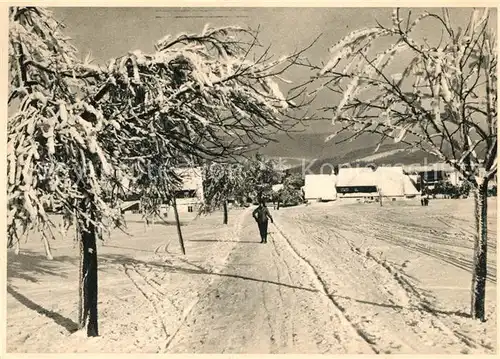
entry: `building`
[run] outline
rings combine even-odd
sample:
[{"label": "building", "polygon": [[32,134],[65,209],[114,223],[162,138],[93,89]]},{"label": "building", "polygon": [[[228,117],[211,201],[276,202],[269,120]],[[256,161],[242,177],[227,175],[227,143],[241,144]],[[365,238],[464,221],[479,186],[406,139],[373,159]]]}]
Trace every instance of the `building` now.
[{"label": "building", "polygon": [[276,184],[272,186],[272,190],[275,194],[276,193],[283,189],[284,187],[284,185],[282,184]]},{"label": "building", "polygon": [[459,171],[455,170],[452,172],[447,173],[447,178],[450,183],[454,186],[456,186],[458,187],[462,185],[463,181],[463,177],[460,173]]},{"label": "building", "polygon": [[[197,212],[204,200],[202,169],[200,168],[195,168],[189,167],[187,168],[178,168],[174,170],[177,176],[179,176],[182,180],[182,186],[176,193],[176,200],[177,208],[179,213],[190,213]],[[171,211],[171,207],[167,211],[167,216]]]},{"label": "building", "polygon": [[368,167],[357,167],[353,168],[340,168],[337,176],[336,189],[339,199],[356,199],[375,200],[379,195],[377,184],[377,180],[373,169]]},{"label": "building", "polygon": [[339,199],[345,198],[357,199],[361,199],[369,201],[375,201],[381,196],[392,200],[410,198],[416,197],[419,193],[411,178],[405,174],[402,167],[380,167],[376,168],[366,167],[358,167],[354,168],[340,168],[339,172],[337,176],[336,189]]},{"label": "building", "polygon": [[417,188],[411,177],[407,176],[404,172],[402,167],[378,167],[375,172],[378,188],[383,197],[391,197],[395,198],[400,197],[412,198],[417,196],[420,193]]},{"label": "building", "polygon": [[[180,189],[176,191],[176,201],[179,214],[180,213],[196,212],[204,200],[204,196],[202,176],[202,168],[178,168],[173,170],[179,178],[183,181]],[[121,204],[122,211],[141,212],[141,199],[139,194],[135,193],[131,193],[133,185],[130,179],[125,178],[122,182],[125,191],[129,193]],[[160,214],[168,216],[173,215],[173,209],[164,203],[159,207]]]},{"label": "building", "polygon": [[416,188],[420,191],[424,187],[432,189],[439,183],[448,180],[454,184],[461,184],[461,177],[453,166],[445,163],[434,163],[436,164],[403,166],[403,170],[405,174],[417,177]]},{"label": "building", "polygon": [[305,200],[331,201],[337,199],[337,194],[336,185],[337,177],[333,174],[308,174],[305,176],[304,193]]},{"label": "building", "polygon": [[[432,189],[439,183],[444,182],[448,182],[455,186],[461,186],[464,181],[463,175],[455,168],[451,165],[446,163],[437,163],[424,166],[406,166],[403,168],[405,173],[412,177],[417,178],[417,190],[421,188],[422,184],[426,186],[427,188]],[[485,175],[485,169],[480,163],[478,170],[478,176],[481,177]],[[489,187],[496,185],[496,174],[494,178],[489,184]]]}]

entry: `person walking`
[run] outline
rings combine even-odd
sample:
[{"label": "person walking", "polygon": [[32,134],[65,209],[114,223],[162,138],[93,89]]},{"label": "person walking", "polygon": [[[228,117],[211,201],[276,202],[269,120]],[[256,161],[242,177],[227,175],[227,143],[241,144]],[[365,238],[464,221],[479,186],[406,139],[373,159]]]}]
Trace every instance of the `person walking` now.
[{"label": "person walking", "polygon": [[257,222],[261,238],[261,243],[267,243],[268,218],[270,219],[272,224],[274,221],[264,201],[261,201],[258,207],[253,211],[252,216]]}]

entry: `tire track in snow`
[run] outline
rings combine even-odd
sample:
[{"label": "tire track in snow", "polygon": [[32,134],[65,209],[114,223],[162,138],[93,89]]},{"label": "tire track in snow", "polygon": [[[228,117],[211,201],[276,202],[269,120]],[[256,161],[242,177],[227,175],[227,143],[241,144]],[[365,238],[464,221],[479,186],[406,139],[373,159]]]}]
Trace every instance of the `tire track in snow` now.
[{"label": "tire track in snow", "polygon": [[[412,348],[397,336],[392,336],[392,329],[378,319],[379,312],[372,313],[371,318],[368,314],[362,315],[357,309],[353,310],[348,310],[350,305],[354,299],[338,295],[339,299],[337,302],[339,307],[343,308],[342,300],[347,300],[348,305],[345,307],[346,317],[357,329],[365,335],[380,353],[390,354],[394,348],[399,350],[403,347],[407,350]],[[302,215],[299,223],[302,222],[298,227],[302,233],[307,233],[309,238],[316,242],[319,248],[327,249],[332,246],[331,239],[336,239],[337,248],[345,242],[349,246],[351,246],[350,242],[338,236],[325,235],[325,229],[328,235],[330,232],[329,228],[311,225],[314,221],[305,215]],[[341,262],[335,264],[340,271],[351,275],[351,271],[356,267],[349,262],[345,263]],[[389,296],[383,296],[393,305],[397,305],[392,299],[392,293],[388,291]],[[373,284],[379,294],[380,292],[379,282],[372,279]],[[354,300],[356,302],[366,304],[370,304],[369,300],[363,301]],[[361,266],[368,271],[372,269],[367,267],[364,261]],[[329,296],[334,297],[335,289],[331,288],[332,292]],[[330,241],[323,239],[327,237]]]},{"label": "tire track in snow", "polygon": [[[386,274],[381,273],[385,278],[382,284],[378,281],[374,281],[375,285],[388,294],[389,299],[398,293],[403,296],[404,300],[417,310],[413,310],[400,305],[400,312],[408,325],[416,335],[425,341],[431,338],[444,337],[445,342],[453,341],[455,345],[465,344],[469,348],[474,349],[478,347],[470,345],[470,341],[464,340],[445,324],[436,313],[430,313],[423,300],[424,299],[420,294],[404,277],[404,273],[398,271],[396,275],[396,282],[393,276],[397,269],[384,262],[379,261],[368,252],[368,255],[361,252],[347,237],[343,235],[337,230],[327,227],[326,229],[326,237],[341,240],[347,244],[350,251],[364,258],[363,266],[373,272],[373,265],[369,268],[365,265],[368,260],[374,261],[376,266],[383,269]],[[302,233],[308,233],[309,237],[319,244],[326,243],[323,239],[325,234],[322,236],[315,226],[310,224],[314,222],[314,220],[303,214],[299,221],[309,224],[308,228],[301,228]],[[429,330],[436,331],[434,336],[427,334]],[[425,326],[417,326],[418,323]],[[335,222],[331,225],[336,227]]]},{"label": "tire track in snow", "polygon": [[[291,339],[292,347],[295,347],[296,343],[296,331],[294,321],[290,319],[290,315],[291,309],[290,307],[283,308],[286,313],[285,317],[286,321],[283,321],[280,330],[282,342],[282,346],[286,348],[287,339]],[[279,273],[280,272],[279,267],[276,262],[276,258],[278,258],[279,262],[283,264],[282,268],[284,268],[287,277],[290,284],[294,283],[291,274],[290,268],[281,251],[278,251],[276,241],[271,240],[274,256],[273,254],[273,260],[275,264],[277,272],[277,281],[281,283],[281,277]],[[284,298],[282,292],[281,286],[278,287],[281,303],[284,303]],[[292,290],[295,295],[296,290],[294,287]],[[287,330],[288,324],[289,324],[291,330]],[[286,338],[286,333],[288,333],[289,338]]]},{"label": "tire track in snow", "polygon": [[[429,248],[439,251],[436,247],[436,245],[442,247],[441,249],[447,252],[451,251],[457,254],[464,254],[456,249],[460,249],[468,251],[473,251],[473,241],[474,235],[466,235],[456,232],[456,227],[451,227],[455,231],[451,232],[446,229],[425,228],[421,229],[420,227],[412,226],[404,226],[404,224],[391,222],[390,233],[399,239],[411,238],[412,242],[422,242],[421,244]],[[387,224],[382,222],[375,222],[367,232],[367,233],[371,234],[379,232],[387,232]],[[496,252],[495,238],[489,234],[488,249]],[[456,240],[457,236],[468,237],[470,241],[463,243]],[[441,220],[437,220],[441,223],[445,223]]]},{"label": "tire track in snow", "polygon": [[[398,245],[405,244],[405,247],[441,260],[446,263],[454,265],[467,271],[472,271],[472,263],[464,253],[453,249],[457,247],[472,253],[473,247],[473,240],[468,245],[456,240],[457,235],[456,230],[464,231],[468,227],[461,224],[453,226],[440,217],[434,218],[440,223],[453,228],[454,232],[450,232],[445,229],[438,231],[434,228],[426,226],[422,227],[412,223],[406,224],[396,221],[392,218],[381,218],[377,217],[368,224],[366,218],[360,217],[359,219],[363,225],[358,226],[360,231],[376,239],[380,239]],[[496,238],[490,232],[488,244],[488,249],[493,251],[496,255]],[[488,263],[492,268],[487,278],[496,282],[496,268],[492,263]],[[470,233],[465,236],[473,238],[475,233]],[[391,236],[385,235],[380,235],[380,233],[391,233]],[[435,246],[441,244],[441,248]],[[348,230],[345,226],[343,229]]]},{"label": "tire track in snow", "polygon": [[[131,267],[143,280],[153,291],[153,295],[159,299],[163,299],[167,300],[172,307],[178,312],[182,310],[174,302],[174,301],[169,298],[161,289],[161,285],[153,278],[151,278],[142,273],[138,268],[140,266],[131,264]],[[143,263],[142,267],[146,269],[147,273],[152,273],[153,266],[146,264],[148,263]]]},{"label": "tire track in snow", "polygon": [[[463,252],[451,249],[454,247],[458,247],[472,251],[472,245],[467,247],[459,243],[455,244],[445,240],[436,234],[422,234],[420,228],[410,225],[406,227],[402,227],[399,223],[392,220],[392,218],[376,218],[368,223],[366,218],[360,216],[357,220],[359,224],[357,228],[357,234],[363,234],[377,240],[381,240],[390,244],[402,247],[409,250],[435,258],[443,262],[469,272],[472,272],[472,261]],[[490,269],[487,276],[489,281],[496,283],[496,264],[489,262],[488,265]],[[351,216],[346,215],[349,221],[336,221],[335,227],[344,231],[349,231],[353,229],[345,226],[345,222],[351,222]],[[490,248],[495,255],[496,253],[496,248]],[[436,244],[444,246],[441,248],[436,248]],[[308,218],[308,220],[313,220],[313,218]],[[425,230],[430,230],[426,226]],[[451,235],[449,232],[445,235]],[[336,217],[331,217],[335,220]]]},{"label": "tire track in snow", "polygon": [[[424,296],[405,278],[405,274],[386,261],[382,261],[368,252],[364,253],[357,247],[349,243],[348,239],[329,228],[329,232],[337,236],[342,236],[348,242],[352,252],[359,256],[376,263],[379,267],[384,269],[389,275],[393,282],[397,283],[398,287],[403,290],[409,301],[416,310],[416,312],[409,309],[405,309],[401,312],[406,316],[411,317],[417,314],[421,317],[417,318],[419,323],[427,323],[429,329],[435,328],[444,334],[455,339],[455,344],[462,343],[471,349],[477,349],[478,345],[486,349],[491,349],[469,338],[465,335],[454,330],[448,326],[441,319],[439,315],[430,305]],[[381,285],[390,295],[392,293],[387,285]],[[415,327],[413,327],[416,334],[418,334]],[[426,329],[421,330],[427,334]]]},{"label": "tire track in snow", "polygon": [[[399,246],[413,252],[423,254],[429,257],[438,259],[442,262],[463,270],[469,273],[472,273],[473,265],[472,260],[468,259],[464,254],[456,251],[450,250],[446,252],[427,246],[421,244],[410,240],[406,240],[402,238],[395,239],[387,235],[376,235],[375,238],[397,246]],[[489,270],[487,274],[487,280],[492,283],[496,284],[496,264],[489,262],[488,264]]]},{"label": "tire track in snow", "polygon": [[267,305],[266,300],[266,293],[264,283],[261,283],[260,288],[263,302],[263,306],[266,314],[266,321],[268,325],[270,333],[271,348],[270,353],[271,354],[275,354],[277,349],[275,333],[275,331],[271,322],[271,314]]},{"label": "tire track in snow", "polygon": [[[158,308],[158,302],[152,298],[150,292],[149,294],[143,289],[146,285],[140,286],[138,280],[133,278],[133,276],[129,272],[130,269],[124,264],[123,265],[124,273],[131,281],[137,290],[145,297],[147,301],[152,307],[156,315],[157,319],[160,323],[161,329],[165,336],[165,340],[169,338],[169,335],[167,331],[166,326],[161,316],[161,313]],[[136,270],[132,267],[132,271],[136,272]],[[139,277],[138,273],[137,274]]]},{"label": "tire track in snow", "polygon": [[[280,274],[280,267],[277,262],[278,261],[283,264],[285,263],[281,257],[278,253],[274,241],[271,241],[272,245],[273,252],[272,256],[274,265],[276,272],[277,282],[281,284],[282,278]],[[289,321],[287,320],[281,322],[281,327],[280,325],[279,331],[281,342],[281,347],[286,347],[287,342],[286,333],[290,333],[289,332],[287,325]],[[284,299],[281,286],[277,287],[280,299],[278,303],[279,309],[282,311],[288,312],[291,308],[283,308]],[[288,319],[288,314],[284,317]],[[293,326],[293,321],[291,325]],[[265,303],[265,296],[264,301]],[[293,327],[292,331],[293,333]]]},{"label": "tire track in snow", "polygon": [[329,294],[325,283],[317,271],[315,267],[311,264],[309,260],[301,255],[293,245],[289,239],[275,223],[275,227],[280,236],[284,238],[289,247],[296,257],[299,258],[302,263],[304,263],[309,270],[317,288],[327,298],[337,312],[338,316],[345,328],[351,332],[353,336],[352,338],[360,338],[365,347],[374,353],[378,354],[379,352],[370,337],[347,318],[345,314],[345,309]]},{"label": "tire track in snow", "polygon": [[[185,308],[180,322],[174,332],[165,345],[163,352],[166,352],[171,346],[178,334],[185,324],[188,317],[198,303],[201,297],[208,294],[208,289],[215,279],[215,275],[208,283],[201,294],[199,292],[195,299]],[[243,227],[243,222],[246,216],[250,211],[252,209],[248,208],[241,213],[232,229],[231,229],[227,235],[229,237],[238,237]],[[182,261],[197,268],[197,269],[205,271],[205,268],[192,263],[187,260],[181,258],[177,258]],[[234,248],[234,245],[228,252],[226,256],[222,261],[223,264],[226,264],[229,257],[231,253]]]},{"label": "tire track in snow", "polygon": [[[431,245],[434,241],[443,244],[443,240],[435,236],[422,236],[417,230],[413,230],[406,228],[397,228],[392,221],[389,229],[387,220],[378,222],[374,221],[369,224],[366,221],[359,226],[358,232],[366,235],[374,239],[379,240],[434,258],[468,272],[472,273],[472,261],[462,252],[453,249],[454,243],[447,243],[447,248],[440,249]],[[489,262],[488,265],[491,269],[488,273],[488,280],[496,284],[496,264]],[[339,225],[344,231],[349,231],[349,229]],[[470,248],[463,248],[472,251],[472,245]],[[496,254],[496,249],[491,248],[495,254]],[[455,247],[463,247],[459,245]],[[360,218],[361,222],[364,219]]]},{"label": "tire track in snow", "polygon": [[[450,313],[442,314],[437,310],[432,309],[431,305],[426,299],[425,295],[412,285],[403,269],[399,269],[392,263],[380,260],[372,255],[363,253],[359,250],[364,243],[354,245],[344,236],[345,240],[353,252],[364,258],[364,262],[372,261],[371,270],[377,266],[387,273],[392,282],[390,286],[393,292],[395,284],[400,288],[395,291],[400,292],[412,302],[412,308],[406,308],[408,317],[416,315],[421,315],[416,323],[426,322],[423,331],[426,337],[433,337],[426,333],[426,325],[438,336],[448,338],[457,345],[465,345],[464,350],[483,348],[490,352],[494,350],[492,346],[471,338],[455,328],[454,324],[447,324],[444,320],[451,315],[461,315],[461,313]],[[329,227],[335,227],[337,231],[327,228],[328,232],[338,234],[339,227],[344,232],[352,232],[352,228],[345,224],[350,223],[358,223],[357,234],[364,234],[372,239],[385,241],[399,246],[403,245],[404,248],[422,253],[423,247],[417,240],[433,243],[428,236],[422,238],[417,226],[410,225],[410,229],[402,227],[399,222],[393,223],[392,218],[382,217],[378,218],[380,223],[373,219],[369,221],[364,216],[357,216],[356,220],[347,213],[342,213],[342,216],[329,216],[335,223],[329,223]],[[299,213],[294,220],[318,224],[318,217]],[[303,230],[300,225],[301,233],[306,233],[314,239],[316,234],[311,230]],[[431,246],[429,255],[434,258],[433,251],[437,251],[436,256],[442,252]],[[396,224],[397,239],[389,236],[387,232],[393,233]],[[391,295],[391,289],[384,285]],[[381,237],[380,232],[385,232],[386,234]],[[496,278],[487,278],[496,282]],[[451,236],[454,233],[446,233]],[[453,261],[456,258],[448,258]],[[476,350],[481,353],[485,351]],[[391,227],[387,228],[390,223]]]},{"label": "tire track in snow", "polygon": [[[491,346],[485,345],[450,327],[443,321],[442,316],[439,312],[433,309],[423,294],[420,293],[410,282],[407,278],[405,273],[386,261],[382,261],[370,254],[370,259],[382,267],[397,281],[399,285],[412,299],[416,300],[419,311],[432,316],[437,327],[449,335],[453,336],[468,347],[474,349],[481,347],[490,351],[493,350]],[[399,246],[401,246],[411,251],[428,255],[432,257],[443,261],[456,267],[467,271],[471,271],[471,262],[461,252],[453,251],[456,256],[450,256],[443,252],[431,246],[423,246],[422,244],[406,239],[408,238],[424,241],[433,242],[427,238],[422,239],[420,236],[414,238],[416,233],[409,228],[400,227],[400,232],[406,235],[400,235],[396,240],[388,235],[380,235],[380,232],[388,233],[387,225],[379,225],[379,230],[374,229],[368,231],[369,235],[375,239],[384,241]],[[496,266],[492,267],[494,274],[488,273],[488,280],[496,284]],[[456,229],[441,218],[437,218],[439,222],[447,224],[451,228]],[[357,254],[367,258],[367,255],[358,251]],[[351,250],[356,253],[355,248],[351,247]],[[461,264],[460,259],[466,262]],[[497,252],[495,245],[493,251]],[[432,237],[438,239],[442,241],[439,237]]]},{"label": "tire track in snow", "polygon": [[[321,292],[319,289],[315,289],[315,294],[311,293],[312,297],[304,298],[302,293],[298,293],[296,288],[292,288],[293,295],[285,296],[286,304],[280,306],[285,313],[281,320],[282,328],[282,338],[286,336],[288,340],[284,342],[283,348],[286,348],[288,353],[292,353],[291,349],[300,348],[305,342],[303,341],[305,337],[310,338],[307,344],[315,343],[316,348],[313,350],[318,350],[320,354],[344,352],[346,349],[341,338],[335,330],[338,326],[339,320],[337,319],[333,325],[334,315],[330,315],[330,324],[328,325],[328,317],[324,313]],[[278,233],[275,237],[274,232],[269,232],[272,233],[270,242],[273,246],[273,252],[279,260],[279,267],[284,273],[289,282],[288,283],[309,288],[315,287],[313,276],[307,273],[308,268],[303,262],[283,239],[278,239],[282,236]],[[327,328],[318,327],[318,324],[305,318],[310,318],[313,316],[322,316],[325,321],[323,325],[327,325]],[[286,327],[286,323],[291,323],[291,331]],[[316,304],[318,298],[320,302]],[[296,322],[301,324],[296,326]],[[304,270],[297,270],[300,268]]]},{"label": "tire track in snow", "polygon": [[431,306],[423,295],[405,278],[403,273],[386,262],[382,262],[371,255],[371,259],[376,262],[388,272],[396,281],[399,285],[407,294],[410,300],[412,300],[418,311],[422,317],[432,316],[426,320],[430,320],[432,326],[440,330],[447,335],[455,337],[455,339],[464,344],[468,347],[473,349],[477,349],[478,345],[486,349],[492,349],[477,342],[463,334],[451,328],[443,322],[439,315]]}]

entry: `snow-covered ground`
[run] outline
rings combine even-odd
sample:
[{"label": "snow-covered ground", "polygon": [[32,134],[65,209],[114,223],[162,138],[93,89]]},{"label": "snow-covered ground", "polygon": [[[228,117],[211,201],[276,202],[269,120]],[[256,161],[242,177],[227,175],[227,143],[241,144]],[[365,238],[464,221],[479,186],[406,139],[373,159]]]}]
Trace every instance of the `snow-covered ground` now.
[{"label": "snow-covered ground", "polygon": [[175,226],[159,223],[146,230],[137,216],[129,215],[128,236],[117,230],[105,243],[99,245],[99,312],[100,338],[86,338],[83,332],[74,332],[76,316],[78,259],[77,250],[70,239],[52,241],[54,260],[47,260],[36,235],[21,247],[21,255],[8,252],[7,352],[278,353],[489,353],[496,353],[496,200],[492,198],[489,208],[489,274],[486,300],[488,320],[483,324],[469,318],[473,222],[471,200],[435,200],[427,207],[421,207],[418,201],[390,202],[381,207],[377,204],[323,204],[271,210],[277,226],[270,225],[269,244],[259,244],[258,231],[250,215],[251,209],[235,209],[230,212],[230,226],[223,226],[221,212],[194,220],[187,218],[183,230],[187,254],[181,256]]}]

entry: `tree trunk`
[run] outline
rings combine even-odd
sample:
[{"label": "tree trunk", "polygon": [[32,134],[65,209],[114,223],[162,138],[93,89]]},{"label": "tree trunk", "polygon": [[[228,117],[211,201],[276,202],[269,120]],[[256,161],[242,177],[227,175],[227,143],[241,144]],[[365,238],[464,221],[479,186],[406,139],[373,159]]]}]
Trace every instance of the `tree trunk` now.
[{"label": "tree trunk", "polygon": [[52,260],[53,260],[53,256],[51,251],[50,244],[49,244],[47,236],[44,234],[42,234],[42,238],[44,245],[44,247],[47,259]]},{"label": "tree trunk", "polygon": [[176,202],[175,196],[172,200],[172,204],[173,206],[177,229],[179,241],[183,255],[185,255],[186,254],[184,244],[181,228],[181,226],[178,212]]},{"label": "tree trunk", "polygon": [[15,254],[18,255],[20,254],[20,241],[18,238],[15,243]]},{"label": "tree trunk", "polygon": [[98,268],[97,264],[96,231],[94,226],[90,223],[88,230],[82,229],[80,233],[80,277],[79,294],[80,298],[78,316],[79,328],[81,329],[87,325],[87,336],[91,337],[98,336],[98,314],[97,310],[98,294]]},{"label": "tree trunk", "polygon": [[472,282],[471,305],[471,315],[473,319],[485,320],[485,295],[487,272],[487,201],[488,181],[484,180],[474,191],[475,209],[475,222],[476,228],[474,248],[473,273]]},{"label": "tree trunk", "polygon": [[223,204],[223,209],[224,213],[223,224],[226,225],[228,224],[228,210],[227,201],[224,201]]},{"label": "tree trunk", "polygon": [[84,310],[84,292],[83,283],[84,274],[86,267],[84,262],[83,249],[83,242],[81,238],[81,232],[75,231],[77,232],[75,235],[78,241],[79,247],[79,276],[78,287],[79,291],[78,312],[78,329],[82,329],[85,325]]}]

